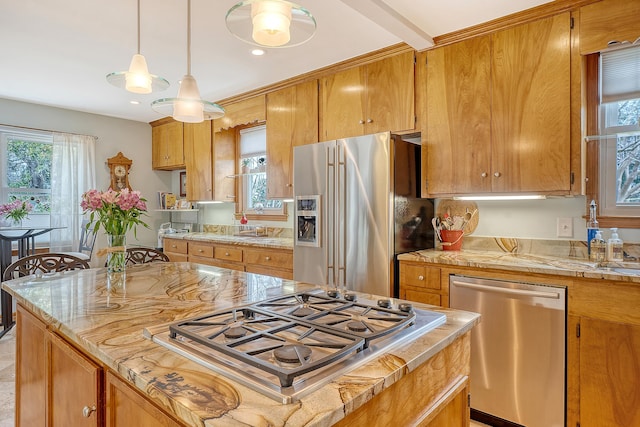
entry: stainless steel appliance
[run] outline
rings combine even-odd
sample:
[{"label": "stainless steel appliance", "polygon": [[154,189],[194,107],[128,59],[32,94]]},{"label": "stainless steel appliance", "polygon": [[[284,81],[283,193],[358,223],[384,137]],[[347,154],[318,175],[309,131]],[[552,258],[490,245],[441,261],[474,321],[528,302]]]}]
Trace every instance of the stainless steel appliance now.
[{"label": "stainless steel appliance", "polygon": [[360,137],[323,142],[294,148],[295,239],[294,244],[294,279],[318,285],[326,285],[384,296],[397,295],[397,272],[395,254],[434,247],[434,233],[430,223],[433,213],[433,200],[420,198],[420,147],[407,137],[384,132]]},{"label": "stainless steel appliance", "polygon": [[480,313],[481,323],[473,329],[471,335],[471,418],[491,425],[539,427],[560,427],[565,425],[565,372],[566,362],[565,341],[566,319],[566,289],[561,287],[545,286],[451,275],[450,280],[450,307]]},{"label": "stainless steel appliance", "polygon": [[225,309],[194,318],[180,321],[157,330],[145,329],[144,335],[163,346],[285,404],[293,401],[365,363],[382,352],[413,339],[446,322],[445,314],[413,308],[408,302],[393,307],[387,298],[376,301],[358,301],[354,293],[342,294],[318,290],[287,295],[240,307]]}]

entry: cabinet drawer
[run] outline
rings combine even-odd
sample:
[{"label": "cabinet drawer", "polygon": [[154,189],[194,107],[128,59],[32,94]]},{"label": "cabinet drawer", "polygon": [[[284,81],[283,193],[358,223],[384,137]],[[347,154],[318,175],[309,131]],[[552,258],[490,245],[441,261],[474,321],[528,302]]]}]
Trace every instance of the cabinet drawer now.
[{"label": "cabinet drawer", "polygon": [[189,255],[194,255],[199,257],[203,257],[214,258],[214,247],[211,245],[189,242]]},{"label": "cabinet drawer", "polygon": [[243,253],[242,249],[226,247],[216,247],[214,253],[215,251],[215,258],[220,260],[238,262],[242,262],[243,258]]},{"label": "cabinet drawer", "polygon": [[405,289],[401,294],[401,298],[411,301],[434,305],[441,306],[442,299],[441,294],[416,291],[417,290]]},{"label": "cabinet drawer", "polygon": [[258,274],[292,280],[293,278],[293,272],[290,270],[279,269],[275,268],[271,268],[258,265],[252,265],[254,264],[245,266],[245,271],[248,273]]},{"label": "cabinet drawer", "polygon": [[170,239],[165,238],[163,241],[164,245],[164,251],[169,252],[187,254],[188,252],[187,247],[188,249],[188,242],[184,240]]},{"label": "cabinet drawer", "polygon": [[424,266],[404,264],[400,263],[400,283],[404,285],[437,290],[441,289],[440,270],[439,268],[428,267]]},{"label": "cabinet drawer", "polygon": [[245,250],[245,264],[251,264],[282,269],[292,270],[293,264],[293,253],[250,250],[249,250]]}]

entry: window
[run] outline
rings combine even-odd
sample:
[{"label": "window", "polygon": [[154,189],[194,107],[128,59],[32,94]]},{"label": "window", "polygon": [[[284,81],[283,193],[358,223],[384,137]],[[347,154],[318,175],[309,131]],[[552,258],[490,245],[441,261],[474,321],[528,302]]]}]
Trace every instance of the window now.
[{"label": "window", "polygon": [[[285,215],[284,204],[281,200],[267,199],[267,180],[266,167],[268,160],[266,156],[266,125],[244,128],[239,131],[240,151],[240,169],[242,173],[240,188],[241,199],[238,205],[239,213],[244,213],[255,218],[276,219],[272,215]],[[259,217],[259,215],[268,215],[270,218]]]},{"label": "window", "polygon": [[51,134],[43,134],[32,132],[20,132],[0,130],[0,157],[4,172],[1,179],[2,185],[0,189],[0,203],[11,202],[15,200],[28,201],[33,207],[28,220],[34,225],[48,225],[51,206],[51,171],[53,147]]},{"label": "window", "polygon": [[621,218],[640,217],[640,46],[625,47],[605,51],[600,54],[599,69],[600,73],[599,84],[600,88],[599,92],[600,100],[597,138],[593,138],[597,142],[598,175],[597,198],[599,202],[599,214],[604,217]]}]

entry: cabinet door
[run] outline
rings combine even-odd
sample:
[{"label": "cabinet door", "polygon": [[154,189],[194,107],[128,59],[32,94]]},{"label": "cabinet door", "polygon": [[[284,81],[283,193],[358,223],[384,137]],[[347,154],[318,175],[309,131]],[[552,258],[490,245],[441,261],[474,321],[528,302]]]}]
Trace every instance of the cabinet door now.
[{"label": "cabinet door", "polygon": [[640,326],[593,319],[582,317],[580,323],[580,403],[580,426],[585,427],[614,426],[640,426]]},{"label": "cabinet door", "polygon": [[106,427],[127,427],[131,426],[142,427],[178,427],[181,425],[175,421],[144,398],[135,390],[110,372],[107,372],[106,379]]},{"label": "cabinet door", "polygon": [[488,176],[490,171],[491,159],[491,101],[490,72],[491,40],[489,35],[463,41],[427,52],[426,101],[426,135],[421,136],[427,147],[427,190],[429,195],[471,193],[491,192],[491,180]]},{"label": "cabinet door", "polygon": [[45,325],[28,312],[19,304],[16,313],[16,395],[15,399],[16,419],[16,426],[45,426],[46,416],[46,396],[47,392],[46,383],[46,348],[48,341],[48,335]]},{"label": "cabinet door", "polygon": [[415,129],[414,62],[414,53],[411,51],[374,62],[366,66],[366,82],[365,130],[367,134],[385,131],[401,131]]},{"label": "cabinet door", "polygon": [[170,170],[184,167],[183,129],[183,123],[175,121],[166,121],[168,122],[152,126],[152,168]]},{"label": "cabinet door", "polygon": [[211,121],[204,121],[200,123],[184,123],[184,130],[185,165],[187,174],[186,191],[186,196],[189,201],[205,201],[212,200],[213,195],[212,178],[212,146]]},{"label": "cabinet door", "polygon": [[102,415],[100,395],[101,384],[101,368],[74,349],[60,338],[50,333],[49,376],[49,402],[50,426],[95,426],[102,425],[100,419]]},{"label": "cabinet door", "polygon": [[365,99],[364,95],[366,79],[365,74],[365,66],[348,69],[321,79],[321,131],[320,140],[325,141],[340,138],[358,136],[364,134]]},{"label": "cabinet door", "polygon": [[267,170],[267,197],[277,199],[293,197],[293,147],[318,142],[318,86],[317,79],[309,82],[272,92],[267,95],[267,119],[266,136]]},{"label": "cabinet door", "polygon": [[570,190],[570,15],[569,12],[505,30],[493,34],[492,77],[493,100],[492,107],[492,167],[491,174],[493,192],[551,192],[566,193]]},{"label": "cabinet door", "polygon": [[233,129],[228,129],[214,133],[213,146],[213,169],[214,183],[213,187],[214,191],[213,196],[213,200],[218,201],[227,201],[236,202],[236,180],[229,176],[236,175],[237,167],[237,163],[235,133]]}]

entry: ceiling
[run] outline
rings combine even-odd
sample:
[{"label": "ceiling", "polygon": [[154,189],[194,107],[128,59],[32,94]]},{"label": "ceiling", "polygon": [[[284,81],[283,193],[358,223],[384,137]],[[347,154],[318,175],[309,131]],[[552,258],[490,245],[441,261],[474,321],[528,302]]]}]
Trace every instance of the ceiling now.
[{"label": "ceiling", "polygon": [[[137,47],[137,0],[63,0],[49,1],[27,0],[0,0],[0,97],[144,122],[149,122],[162,117],[149,106],[154,99],[177,96],[178,82],[187,71],[187,2],[183,0],[141,0],[141,52],[146,58],[150,72],[166,78],[172,85],[165,91],[147,95],[136,95],[110,85],[105,78],[107,73],[126,70]],[[224,19],[227,10],[239,0],[192,0],[192,74],[196,79],[203,99],[217,101],[391,45],[404,41],[419,50],[429,46],[431,38],[548,2],[544,0],[300,0],[296,2],[307,8],[316,18],[318,28],[313,38],[301,46],[283,49],[269,49],[265,56],[257,57],[250,54],[252,46],[237,39],[227,31]]]}]

